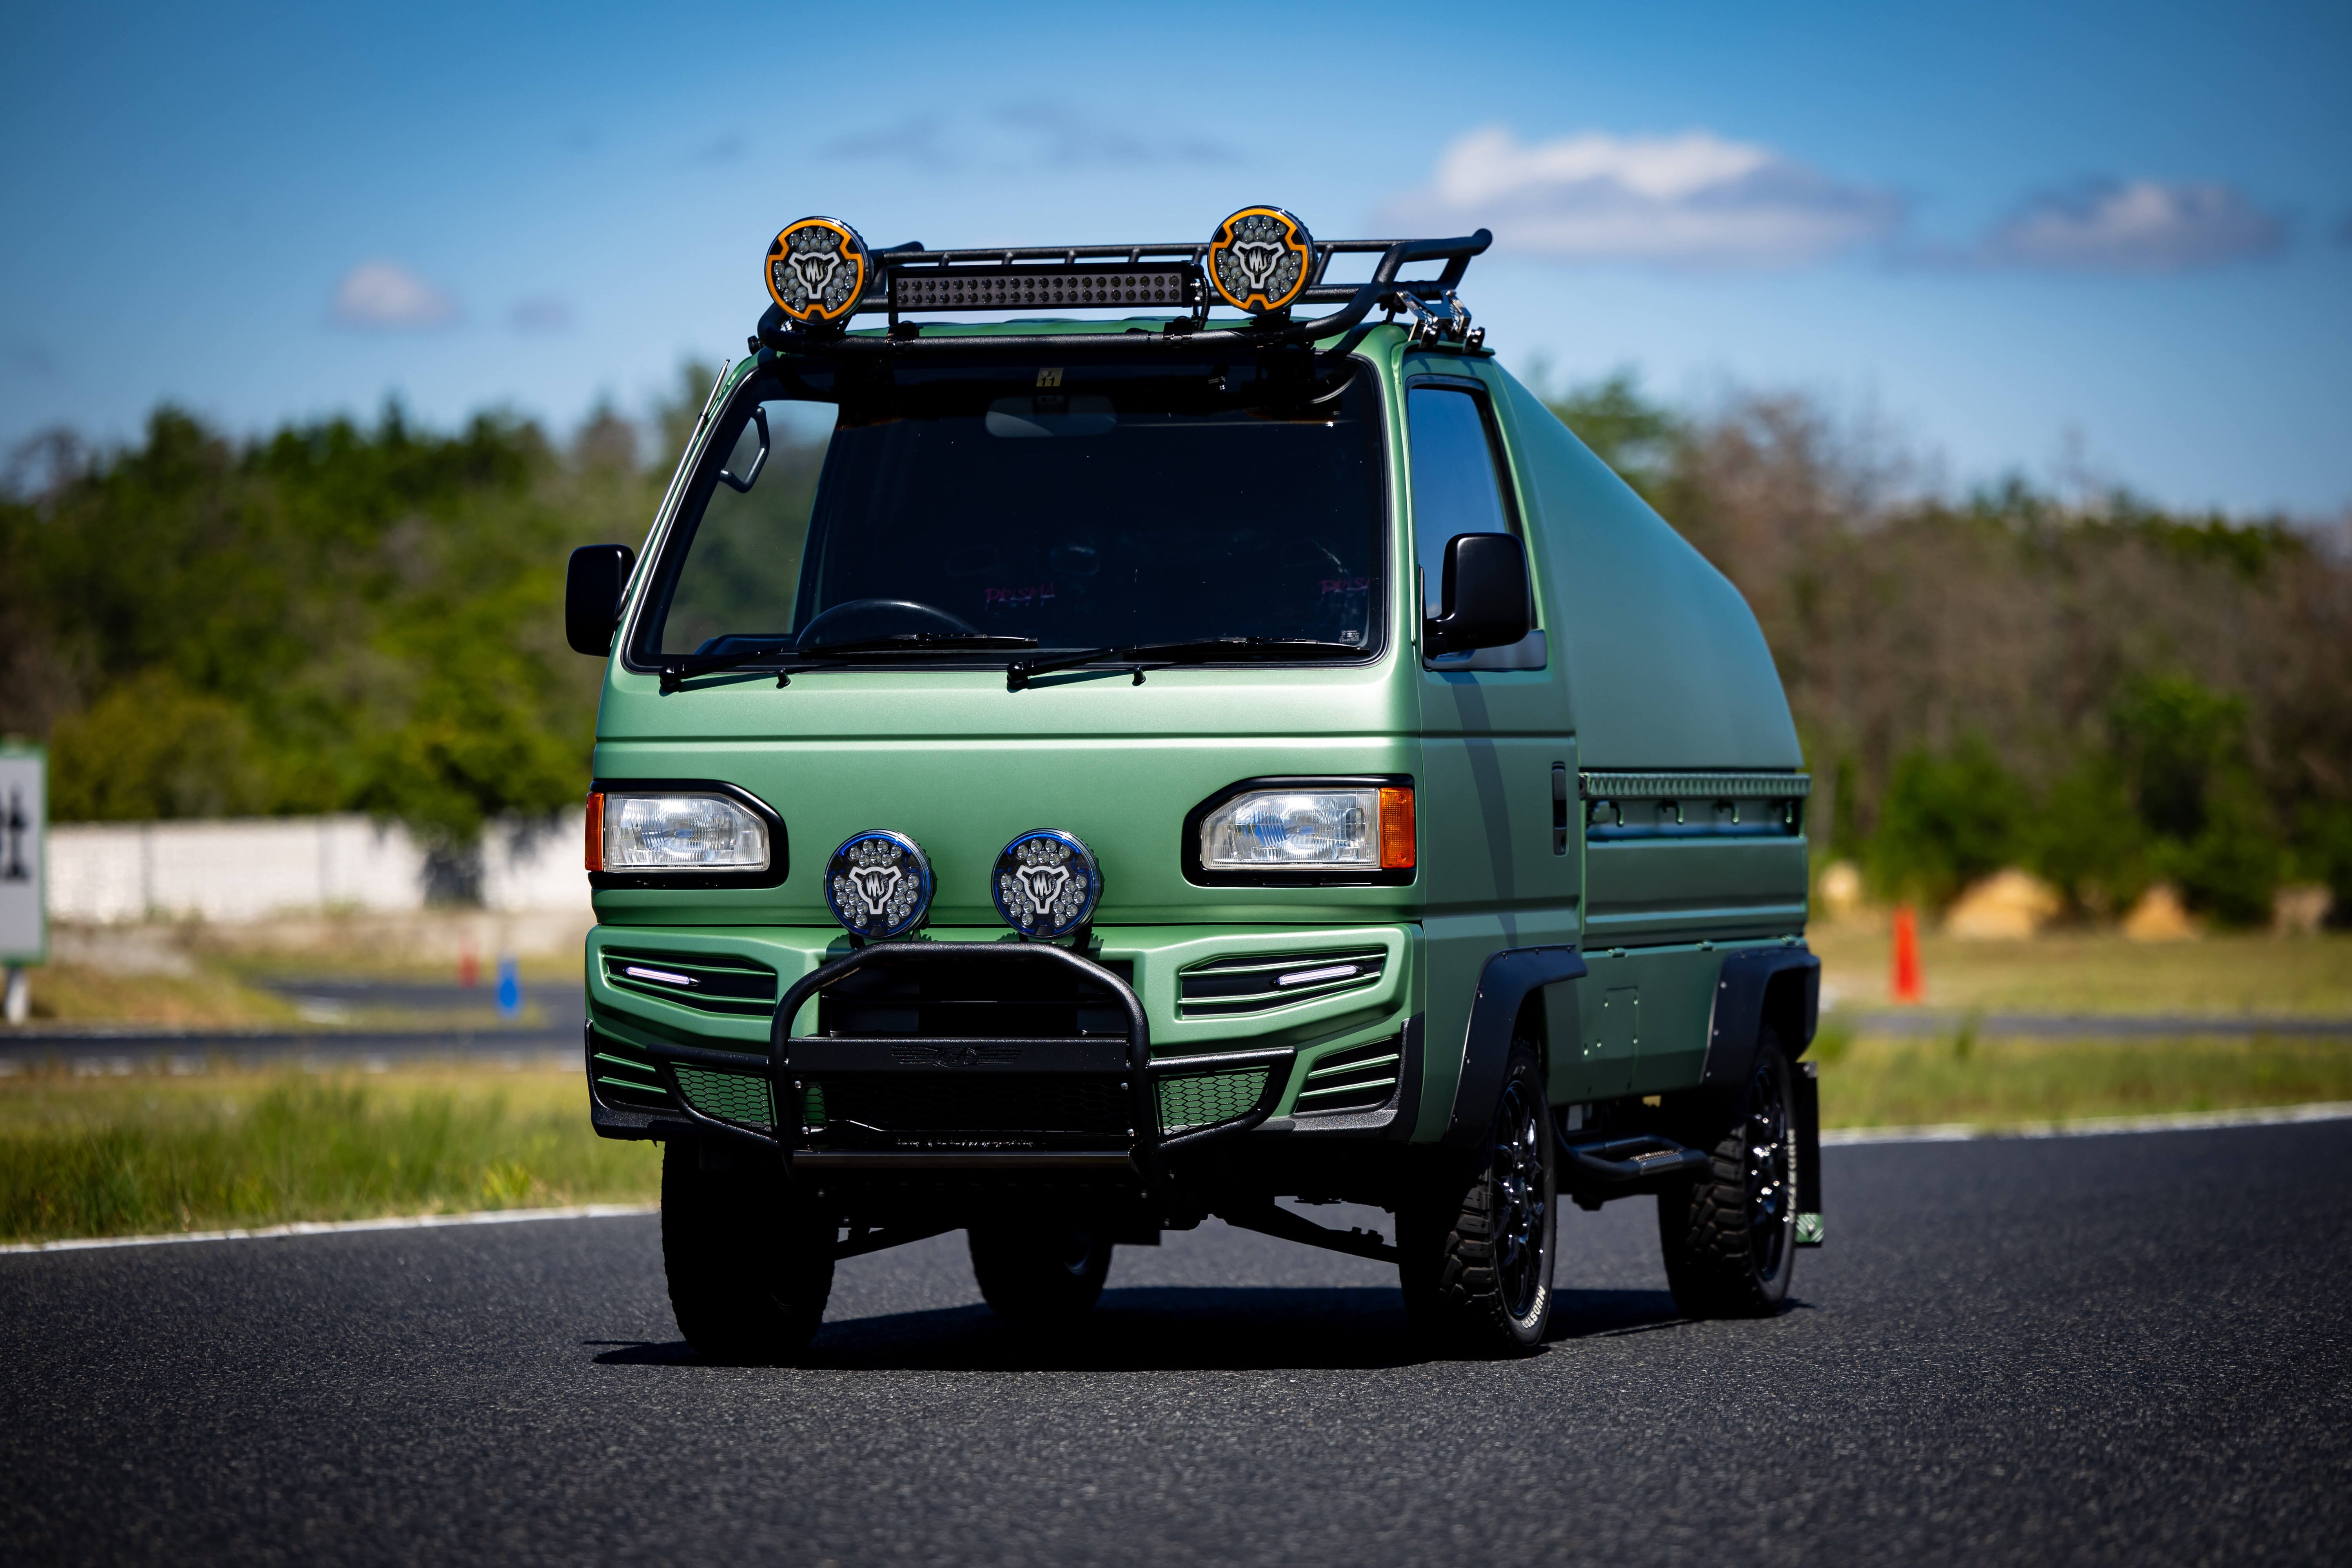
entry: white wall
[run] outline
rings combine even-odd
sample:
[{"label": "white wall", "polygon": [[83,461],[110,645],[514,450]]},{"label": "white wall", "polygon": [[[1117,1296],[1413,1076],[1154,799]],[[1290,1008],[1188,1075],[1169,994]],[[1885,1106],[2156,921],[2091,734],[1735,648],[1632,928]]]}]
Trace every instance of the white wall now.
[{"label": "white wall", "polygon": [[[403,826],[349,814],[310,817],[51,826],[48,836],[48,913],[52,920],[100,922],[191,917],[225,923],[334,908],[389,912],[418,910],[425,904],[425,850]],[[484,836],[483,902],[492,910],[589,912],[589,889],[581,859],[583,814],[574,810],[543,829],[518,824],[494,825]]]}]

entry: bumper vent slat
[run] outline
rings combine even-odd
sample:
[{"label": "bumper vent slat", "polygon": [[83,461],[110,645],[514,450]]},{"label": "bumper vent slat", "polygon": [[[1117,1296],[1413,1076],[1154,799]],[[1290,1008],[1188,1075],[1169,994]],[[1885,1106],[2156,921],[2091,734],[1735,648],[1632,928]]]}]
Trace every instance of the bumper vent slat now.
[{"label": "bumper vent slat", "polygon": [[1259,1013],[1297,1003],[1376,985],[1383,974],[1387,955],[1384,948],[1263,956],[1252,955],[1209,960],[1179,972],[1179,1016],[1184,1017],[1224,1016]]},{"label": "bumper vent slat", "polygon": [[1339,1051],[1320,1058],[1308,1071],[1294,1106],[1294,1113],[1303,1115],[1377,1110],[1388,1105],[1397,1093],[1402,1060],[1401,1041],[1394,1037]]},{"label": "bumper vent slat", "polygon": [[765,1016],[772,1013],[778,994],[776,972],[763,964],[726,954],[663,952],[605,949],[601,958],[606,984],[622,992],[654,997],[704,1013],[737,1016]]}]

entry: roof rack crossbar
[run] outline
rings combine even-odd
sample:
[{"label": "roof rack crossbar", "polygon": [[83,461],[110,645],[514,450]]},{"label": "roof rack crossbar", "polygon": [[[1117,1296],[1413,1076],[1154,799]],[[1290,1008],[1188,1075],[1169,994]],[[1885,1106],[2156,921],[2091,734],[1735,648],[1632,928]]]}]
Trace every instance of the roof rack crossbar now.
[{"label": "roof rack crossbar", "polygon": [[[881,285],[860,310],[890,313],[893,324],[887,335],[870,336],[791,328],[780,308],[771,306],[759,323],[757,342],[774,353],[802,357],[881,357],[910,352],[986,355],[1041,349],[1078,352],[1160,344],[1202,348],[1259,348],[1306,343],[1349,331],[1375,309],[1401,310],[1408,300],[1443,300],[1457,288],[1472,258],[1488,248],[1493,236],[1484,227],[1469,236],[1448,238],[1318,241],[1317,282],[1302,292],[1300,302],[1339,304],[1340,310],[1301,322],[1280,311],[1244,327],[1208,330],[1201,326],[1205,292],[1197,275],[1208,247],[1195,243],[925,251],[903,249],[873,252]],[[1195,313],[1171,321],[1163,331],[1108,321],[1101,332],[921,337],[913,325],[897,321],[903,305],[890,282],[903,271],[911,279],[996,277],[1024,262],[1046,265],[1022,270],[1050,277],[1055,267],[1076,270],[1081,261],[1106,261],[1143,271],[1146,258],[1179,259],[1195,274],[1186,290]],[[1323,284],[1318,280],[1333,254],[1380,254],[1370,279],[1360,284]],[[1405,266],[1432,261],[1447,263],[1438,279],[1400,280],[1395,274]],[[992,309],[966,301],[962,309]]]}]

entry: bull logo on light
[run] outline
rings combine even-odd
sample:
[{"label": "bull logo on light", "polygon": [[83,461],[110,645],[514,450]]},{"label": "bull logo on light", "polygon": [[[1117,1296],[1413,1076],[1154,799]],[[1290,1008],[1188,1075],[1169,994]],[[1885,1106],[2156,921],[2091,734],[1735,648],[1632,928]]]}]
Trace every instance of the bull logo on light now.
[{"label": "bull logo on light", "polygon": [[1278,241],[1237,241],[1230,248],[1249,292],[1267,292],[1267,287],[1280,263],[1288,251],[1288,247]]},{"label": "bull logo on light", "polygon": [[1041,914],[1049,912],[1070,879],[1070,868],[1066,864],[1023,866],[1013,872],[1029,900],[1033,910]]},{"label": "bull logo on light", "polygon": [[861,866],[851,868],[846,875],[858,899],[864,905],[868,914],[878,919],[887,912],[892,898],[903,879],[903,872],[897,864],[886,866]]}]

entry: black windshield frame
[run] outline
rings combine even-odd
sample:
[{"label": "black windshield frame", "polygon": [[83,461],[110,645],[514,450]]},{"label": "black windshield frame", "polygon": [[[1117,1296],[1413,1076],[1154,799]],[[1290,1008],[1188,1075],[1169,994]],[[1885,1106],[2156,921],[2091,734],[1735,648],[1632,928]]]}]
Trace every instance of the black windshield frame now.
[{"label": "black windshield frame", "polygon": [[[1312,398],[1361,397],[1370,559],[1372,565],[1361,654],[1340,658],[1325,653],[1241,657],[1215,663],[1244,667],[1360,666],[1379,661],[1391,647],[1397,545],[1390,434],[1395,415],[1376,364],[1362,355],[1313,355],[1303,350],[1257,355],[1206,354],[1199,364],[1171,365],[1163,352],[1118,367],[1142,378],[1228,374],[1239,360],[1264,384],[1277,374]],[[853,407],[865,394],[859,384],[874,376],[890,377],[888,367],[803,363],[766,355],[739,381],[697,439],[705,442],[659,540],[621,643],[621,663],[635,672],[656,672],[678,656],[652,646],[651,630],[666,619],[695,535],[735,444],[720,437],[740,429],[759,404],[791,401]],[[858,668],[1001,668],[1007,655],[1000,649],[911,647],[862,651],[842,661]],[[977,379],[996,387],[1035,386],[1047,354],[1029,353],[995,362],[964,362],[943,373],[950,380]],[[835,483],[844,444],[830,440],[817,483],[820,498]],[[793,622],[803,626],[812,579],[805,571]],[[819,653],[785,647],[766,662],[786,663]],[[1046,641],[1038,651],[1076,650],[1087,645]],[[1271,402],[1237,395],[1230,406],[1237,410]],[[926,381],[940,374],[926,365]],[[818,530],[813,510],[811,539]]]}]

